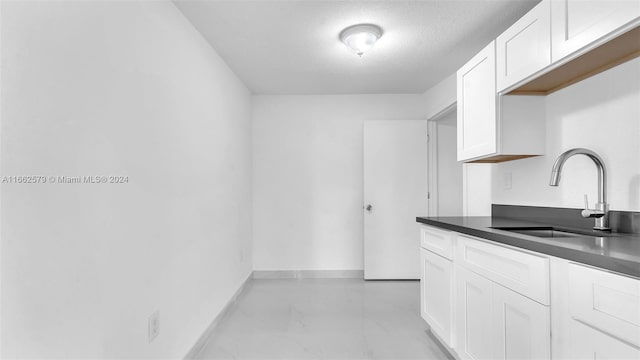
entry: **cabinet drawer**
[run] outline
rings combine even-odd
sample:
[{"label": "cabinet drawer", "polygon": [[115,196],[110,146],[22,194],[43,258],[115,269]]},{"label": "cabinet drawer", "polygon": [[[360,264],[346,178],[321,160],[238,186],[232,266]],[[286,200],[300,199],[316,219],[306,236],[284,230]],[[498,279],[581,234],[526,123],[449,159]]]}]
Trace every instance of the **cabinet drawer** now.
[{"label": "cabinet drawer", "polygon": [[569,264],[569,310],[572,318],[622,341],[640,348],[640,280],[574,264]]},{"label": "cabinet drawer", "polygon": [[421,247],[448,259],[453,260],[453,249],[454,233],[449,231],[444,230],[428,226],[421,226]]},{"label": "cabinet drawer", "polygon": [[493,244],[463,235],[458,235],[456,260],[463,266],[495,282],[545,305],[549,305],[549,258]]}]

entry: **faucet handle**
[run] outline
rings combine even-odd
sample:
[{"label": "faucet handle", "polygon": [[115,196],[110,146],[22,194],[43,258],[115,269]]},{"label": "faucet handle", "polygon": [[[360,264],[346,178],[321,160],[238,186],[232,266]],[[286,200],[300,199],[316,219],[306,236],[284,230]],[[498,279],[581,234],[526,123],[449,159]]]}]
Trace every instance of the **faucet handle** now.
[{"label": "faucet handle", "polygon": [[581,213],[582,217],[589,218],[599,218],[604,216],[605,212],[600,210],[594,209],[589,209],[589,206],[587,194],[584,195],[585,206],[584,211],[583,209]]},{"label": "faucet handle", "polygon": [[587,210],[589,209],[588,196],[587,194],[584,194],[584,209]]}]

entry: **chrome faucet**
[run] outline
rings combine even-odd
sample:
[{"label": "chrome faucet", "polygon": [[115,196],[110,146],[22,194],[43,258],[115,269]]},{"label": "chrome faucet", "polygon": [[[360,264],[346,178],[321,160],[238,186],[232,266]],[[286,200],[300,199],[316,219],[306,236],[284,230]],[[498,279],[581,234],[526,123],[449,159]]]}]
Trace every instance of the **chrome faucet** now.
[{"label": "chrome faucet", "polygon": [[598,171],[598,201],[595,205],[595,209],[589,209],[587,196],[585,193],[585,208],[580,215],[586,218],[588,217],[595,218],[595,224],[594,229],[599,230],[611,230],[608,226],[608,213],[609,209],[606,200],[606,169],[603,160],[596,153],[591,150],[582,148],[575,148],[567,151],[558,156],[553,166],[551,174],[550,186],[558,186],[563,165],[568,159],[574,155],[584,155],[589,157],[596,164]]}]

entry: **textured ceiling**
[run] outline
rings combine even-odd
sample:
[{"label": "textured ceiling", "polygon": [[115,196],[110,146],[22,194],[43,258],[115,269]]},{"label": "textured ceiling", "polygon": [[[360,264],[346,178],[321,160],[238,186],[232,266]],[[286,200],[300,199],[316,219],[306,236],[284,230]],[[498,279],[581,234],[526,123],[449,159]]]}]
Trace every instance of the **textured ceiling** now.
[{"label": "textured ceiling", "polygon": [[[437,1],[433,0],[413,1],[392,0],[382,1],[328,1],[294,0],[279,1],[261,0],[252,1],[242,0],[227,1],[215,0],[173,0],[176,5],[202,34],[252,92],[259,94],[333,94],[356,93],[421,93],[455,71],[479,50],[535,5],[540,0],[459,0]],[[346,27],[358,23],[373,23],[383,27],[384,34],[375,47],[361,58],[348,51],[338,38],[340,31]]]}]

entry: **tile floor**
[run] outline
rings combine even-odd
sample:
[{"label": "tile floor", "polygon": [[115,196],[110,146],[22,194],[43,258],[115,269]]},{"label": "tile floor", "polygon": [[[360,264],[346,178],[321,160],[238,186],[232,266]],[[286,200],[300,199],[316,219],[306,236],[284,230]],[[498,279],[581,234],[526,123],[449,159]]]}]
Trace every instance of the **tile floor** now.
[{"label": "tile floor", "polygon": [[284,280],[252,280],[214,331],[197,358],[204,359],[427,359],[450,359],[431,336],[419,313],[419,281],[366,281],[355,279],[288,279]]}]

